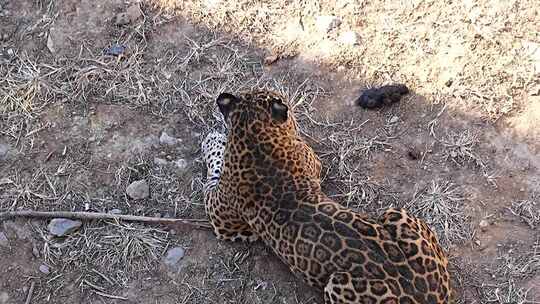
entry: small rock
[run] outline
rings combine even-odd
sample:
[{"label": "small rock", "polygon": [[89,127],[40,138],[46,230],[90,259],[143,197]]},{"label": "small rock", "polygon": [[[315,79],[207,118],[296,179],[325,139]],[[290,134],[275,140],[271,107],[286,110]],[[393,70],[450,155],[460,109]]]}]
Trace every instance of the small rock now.
[{"label": "small rock", "polygon": [[486,231],[488,226],[489,226],[489,222],[486,220],[484,219],[479,222],[479,226],[481,229],[481,230],[485,232]]},{"label": "small rock", "polygon": [[3,304],[12,303],[7,301],[11,300],[10,299],[9,294],[6,292],[2,291],[1,293],[0,291],[0,304]]},{"label": "small rock", "polygon": [[126,46],[118,44],[113,44],[112,46],[104,50],[105,55],[112,56],[118,56],[122,55],[125,51],[126,50]]},{"label": "small rock", "polygon": [[107,213],[117,215],[122,214],[122,211],[119,209],[116,208],[112,209]]},{"label": "small rock", "polygon": [[159,140],[161,145],[174,145],[178,143],[178,139],[174,138],[175,137],[169,136],[164,130],[161,135]]},{"label": "small rock", "polygon": [[133,4],[126,10],[126,14],[131,23],[133,23],[139,19],[141,16],[142,18],[142,12],[140,8],[139,4]]},{"label": "small rock", "polygon": [[127,188],[126,191],[128,195],[132,198],[137,200],[147,198],[149,195],[149,187],[146,181],[144,180],[133,181]]},{"label": "small rock", "polygon": [[127,8],[126,12],[120,13],[115,16],[114,23],[115,25],[120,26],[126,25],[132,23],[133,23],[142,16],[142,12],[138,4],[135,4]]},{"label": "small rock", "polygon": [[32,253],[35,258],[39,258],[41,257],[40,253],[38,249],[34,244],[32,248]]},{"label": "small rock", "polygon": [[181,170],[185,170],[188,166],[188,162],[184,159],[179,159],[174,162],[177,168]]},{"label": "small rock", "polygon": [[203,2],[205,4],[207,8],[214,9],[221,5],[223,1],[224,0],[207,0]]},{"label": "small rock", "polygon": [[328,33],[332,30],[336,28],[341,24],[341,20],[337,17],[335,16],[325,15],[323,16],[319,16],[316,18],[315,25],[318,30],[323,33]]},{"label": "small rock", "polygon": [[451,78],[447,78],[445,82],[444,81],[445,86],[450,87],[452,86],[453,82],[453,78],[449,77]]},{"label": "small rock", "polygon": [[50,269],[49,266],[48,266],[44,264],[43,264],[39,266],[39,271],[44,274],[48,274],[50,273]]},{"label": "small rock", "polygon": [[393,124],[398,122],[399,121],[399,117],[394,115],[389,121],[389,123]]},{"label": "small rock", "polygon": [[66,235],[78,229],[82,224],[82,222],[77,220],[73,220],[62,218],[55,218],[49,223],[48,228],[49,232],[54,235],[58,237],[61,237]]},{"label": "small rock", "polygon": [[130,23],[130,19],[126,12],[122,13],[120,13],[115,16],[114,21],[115,19],[114,23],[115,25],[120,26],[126,25]]},{"label": "small rock", "polygon": [[167,253],[163,261],[166,266],[173,267],[178,266],[178,264],[185,254],[185,250],[181,247],[174,247],[167,251]]},{"label": "small rock", "polygon": [[9,241],[7,237],[4,232],[0,232],[0,247],[8,247],[9,245]]},{"label": "small rock", "polygon": [[164,159],[160,158],[154,158],[154,164],[156,165],[163,166],[168,164],[168,161]]},{"label": "small rock", "polygon": [[0,160],[2,160],[6,159],[8,154],[9,148],[10,147],[6,144],[0,144]]},{"label": "small rock", "polygon": [[359,44],[359,36],[356,32],[352,31],[348,31],[343,33],[342,33],[339,38],[339,41],[343,44],[347,45],[354,46]]}]

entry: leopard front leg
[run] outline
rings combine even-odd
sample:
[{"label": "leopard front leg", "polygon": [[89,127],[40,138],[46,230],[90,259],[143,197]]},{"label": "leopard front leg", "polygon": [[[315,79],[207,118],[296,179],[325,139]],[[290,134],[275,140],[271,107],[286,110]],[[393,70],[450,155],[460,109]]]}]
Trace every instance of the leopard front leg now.
[{"label": "leopard front leg", "polygon": [[205,209],[215,233],[218,239],[223,240],[238,241],[236,240],[252,242],[258,239],[258,236],[251,231],[249,226],[239,218],[235,210],[231,210],[224,194],[220,192],[219,186],[223,164],[223,157],[225,150],[227,140],[226,135],[216,132],[210,132],[201,145],[204,160],[207,167],[207,181],[204,188]]}]

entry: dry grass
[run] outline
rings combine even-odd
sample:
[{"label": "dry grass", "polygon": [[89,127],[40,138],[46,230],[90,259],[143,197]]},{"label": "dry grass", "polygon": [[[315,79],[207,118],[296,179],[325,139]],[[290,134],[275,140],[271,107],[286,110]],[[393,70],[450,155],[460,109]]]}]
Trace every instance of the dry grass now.
[{"label": "dry grass", "polygon": [[531,298],[528,294],[528,290],[526,290],[517,286],[515,280],[509,280],[508,282],[493,286],[493,285],[482,285],[483,290],[482,292],[484,295],[486,303],[505,304],[535,304],[540,303]]},{"label": "dry grass", "polygon": [[[127,51],[120,57],[112,57],[84,43],[76,56],[38,59],[17,51],[0,66],[0,135],[5,136],[21,156],[1,177],[8,176],[12,182],[0,185],[0,210],[12,210],[21,208],[107,211],[115,207],[127,213],[155,216],[204,216],[201,194],[204,170],[193,165],[180,173],[172,166],[157,166],[152,160],[158,151],[112,162],[95,158],[96,152],[86,139],[68,138],[51,159],[30,168],[22,164],[48,151],[40,144],[47,129],[70,136],[79,134],[47,124],[46,111],[62,106],[84,117],[99,103],[119,104],[157,120],[180,116],[184,125],[202,135],[209,129],[224,127],[213,101],[220,92],[262,87],[278,90],[290,99],[304,135],[323,159],[324,185],[336,200],[356,210],[372,213],[400,204],[391,180],[375,181],[369,174],[370,162],[376,154],[390,152],[400,140],[399,133],[402,123],[392,123],[389,117],[382,128],[371,128],[372,122],[358,119],[334,120],[317,114],[313,101],[337,95],[309,72],[293,70],[267,72],[261,61],[262,53],[273,53],[282,58],[298,57],[300,62],[319,62],[348,75],[375,83],[405,82],[430,103],[443,102],[481,109],[484,115],[495,120],[516,107],[523,96],[530,96],[538,84],[534,44],[538,42],[539,17],[529,13],[534,1],[466,4],[460,2],[414,1],[405,3],[384,1],[277,1],[265,3],[250,0],[232,1],[200,1],[150,0],[141,4],[146,15],[135,26],[111,29],[115,42],[127,45]],[[108,292],[125,286],[140,273],[154,269],[163,253],[172,241],[167,233],[158,229],[120,223],[88,223],[78,232],[62,240],[50,238],[42,226],[35,229],[42,238],[42,253],[55,272],[45,286],[50,294],[65,285],[71,270],[80,270],[80,276],[73,278],[81,291]],[[253,281],[245,266],[256,252],[241,250],[238,254],[212,255],[214,260],[199,266],[189,279],[180,283],[185,289],[179,303],[206,303],[209,293],[228,303],[257,303],[276,302],[284,285]],[[417,190],[405,207],[435,228],[445,248],[470,240],[472,234],[462,190],[449,182],[433,181],[430,185]],[[538,272],[539,258],[537,248],[522,256],[501,257],[498,262],[508,264],[498,269],[507,282],[485,287],[484,297],[488,303],[526,303],[527,291],[517,287],[518,279]],[[471,163],[486,169],[478,148],[479,136],[472,129],[448,134],[437,140],[442,145],[444,158],[461,166]],[[149,2],[162,8],[176,8],[179,14],[217,30],[190,33],[171,47],[166,47],[152,36],[158,27],[175,19],[166,13],[152,11],[146,6]],[[511,209],[533,228],[537,228],[540,215],[535,200],[515,202]],[[151,198],[137,202],[125,197],[125,186],[137,179],[146,179],[152,190]],[[342,26],[327,35],[316,32],[314,22],[318,14],[333,14],[342,18]],[[338,37],[347,30],[357,31],[361,39],[358,46],[344,46]],[[32,29],[48,28],[55,14],[47,13]],[[243,40],[244,45],[223,37],[223,29]],[[486,173],[486,178],[495,185],[496,173]],[[53,11],[55,2],[38,3]],[[101,174],[113,176],[110,182],[100,181]],[[181,157],[173,151],[162,151],[166,156]]]},{"label": "dry grass", "polygon": [[500,277],[512,279],[522,279],[526,277],[530,277],[540,273],[540,244],[538,240],[530,249],[527,249],[522,252],[518,249],[510,249],[500,255],[495,262],[497,266],[493,273]]},{"label": "dry grass", "polygon": [[441,244],[446,247],[450,247],[468,241],[472,238],[472,231],[470,221],[465,208],[465,204],[466,200],[462,193],[460,188],[449,182],[434,181],[427,186],[416,190],[411,201],[405,204],[405,207],[416,216],[426,221],[437,233]]},{"label": "dry grass", "polygon": [[452,131],[446,134],[446,136],[437,140],[443,145],[443,157],[446,161],[450,160],[460,166],[468,163],[472,163],[479,167],[483,167],[485,166],[479,155],[474,151],[479,141],[478,136],[469,130],[464,130],[462,131]]},{"label": "dry grass", "polygon": [[540,207],[539,203],[535,200],[523,200],[521,201],[513,202],[511,207],[509,209],[514,215],[518,216],[525,222],[534,230],[540,223]]},{"label": "dry grass", "polygon": [[[42,238],[43,243],[42,254],[46,262],[61,273],[63,269],[79,270],[80,276],[76,282],[83,291],[87,288],[103,291],[112,288],[127,287],[128,281],[141,272],[154,270],[161,256],[170,245],[169,236],[167,232],[154,228],[145,227],[138,224],[128,224],[111,222],[106,225],[99,223],[87,223],[78,231],[63,239],[51,238],[44,227],[36,227],[36,230]],[[99,283],[107,285],[95,287]]]},{"label": "dry grass", "polygon": [[318,120],[312,116],[313,112],[308,107],[298,111],[303,132],[309,140],[316,141],[318,146],[318,153],[322,160],[324,170],[323,179],[323,185],[330,185],[331,189],[327,189],[333,198],[345,205],[358,211],[376,213],[396,204],[398,195],[393,191],[389,181],[382,183],[374,181],[364,173],[374,153],[379,153],[392,150],[392,142],[397,137],[391,137],[386,134],[387,129],[377,130],[374,135],[370,135],[371,132],[365,132],[368,121],[358,122],[353,118],[346,122],[332,122],[327,119]]},{"label": "dry grass", "polygon": [[[151,0],[156,6],[176,11],[182,15],[215,29],[226,30],[245,40],[284,56],[299,54],[305,58],[326,63],[335,66],[343,65],[354,68],[365,79],[405,81],[423,95],[442,94],[456,102],[479,108],[490,118],[497,119],[517,106],[519,96],[533,94],[538,87],[537,76],[539,72],[538,37],[536,29],[540,27],[540,17],[534,11],[535,1],[484,2],[469,4],[460,2],[414,1],[404,3],[381,1],[366,2],[324,1],[314,1],[307,3],[299,1],[275,1],[271,3],[261,3],[253,0],[231,1],[193,1]],[[343,21],[340,27],[326,35],[318,32],[315,22],[318,15],[336,15]],[[349,30],[356,31],[360,37],[359,46],[351,47],[339,43],[339,35]]]},{"label": "dry grass", "polygon": [[519,287],[519,282],[527,278],[532,278],[540,272],[540,244],[537,239],[535,244],[529,249],[524,250],[520,248],[501,248],[501,253],[490,268],[493,276],[497,283],[495,284],[482,284],[482,294],[486,303],[510,304],[508,303],[529,304],[540,303],[529,295],[529,290]]}]

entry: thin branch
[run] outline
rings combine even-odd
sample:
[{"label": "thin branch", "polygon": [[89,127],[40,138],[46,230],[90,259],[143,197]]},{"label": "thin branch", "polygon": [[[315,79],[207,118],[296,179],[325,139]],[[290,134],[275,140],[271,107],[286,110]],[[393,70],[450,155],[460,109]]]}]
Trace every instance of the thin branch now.
[{"label": "thin branch", "polygon": [[186,225],[201,229],[211,229],[211,227],[207,220],[201,219],[186,219],[164,218],[149,217],[145,216],[124,215],[103,213],[91,212],[80,212],[58,211],[39,211],[26,210],[22,211],[12,211],[0,212],[0,220],[5,220],[11,218],[23,217],[38,218],[64,218],[82,220],[121,220],[125,221],[149,223],[169,225]]},{"label": "thin branch", "polygon": [[35,286],[35,281],[32,281],[26,298],[25,304],[29,304],[31,301],[33,294]]}]

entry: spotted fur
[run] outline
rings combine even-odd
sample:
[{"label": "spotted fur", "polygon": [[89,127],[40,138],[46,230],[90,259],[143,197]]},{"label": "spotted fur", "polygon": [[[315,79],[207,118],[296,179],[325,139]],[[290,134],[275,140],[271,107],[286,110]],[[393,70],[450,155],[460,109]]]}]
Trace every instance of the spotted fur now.
[{"label": "spotted fur", "polygon": [[379,303],[392,304],[421,303],[449,303],[451,293],[447,259],[433,231],[422,221],[413,217],[401,209],[388,209],[379,220],[352,211],[329,199],[320,189],[320,161],[310,147],[300,138],[295,120],[286,99],[280,95],[269,91],[250,91],[237,95],[223,94],[218,97],[217,103],[228,124],[229,136],[211,132],[205,140],[202,149],[208,168],[208,180],[205,190],[206,211],[219,239],[253,241],[260,238],[290,267],[291,271],[313,286],[324,290],[325,304]]}]

